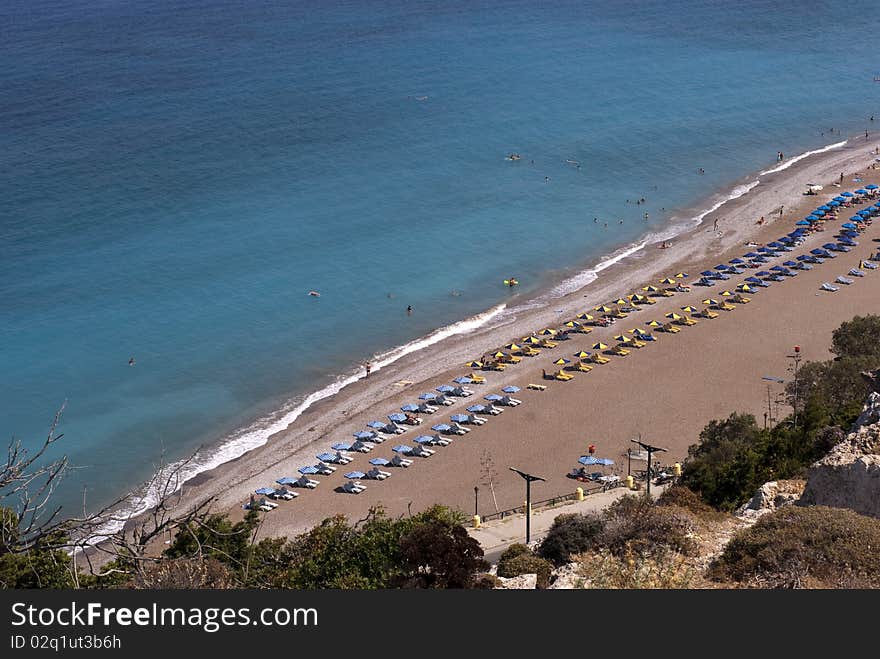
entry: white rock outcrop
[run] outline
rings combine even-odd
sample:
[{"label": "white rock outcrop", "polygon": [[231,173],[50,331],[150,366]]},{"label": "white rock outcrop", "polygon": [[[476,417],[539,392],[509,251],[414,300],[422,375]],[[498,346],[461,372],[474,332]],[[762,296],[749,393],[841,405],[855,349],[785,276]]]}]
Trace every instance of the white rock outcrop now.
[{"label": "white rock outcrop", "polygon": [[537,574],[526,574],[508,578],[498,577],[500,585],[496,586],[496,589],[536,589],[537,585]]},{"label": "white rock outcrop", "polygon": [[785,505],[790,505],[798,501],[804,490],[804,481],[791,480],[769,481],[761,486],[750,501],[737,511],[737,516],[747,520],[754,520]]}]

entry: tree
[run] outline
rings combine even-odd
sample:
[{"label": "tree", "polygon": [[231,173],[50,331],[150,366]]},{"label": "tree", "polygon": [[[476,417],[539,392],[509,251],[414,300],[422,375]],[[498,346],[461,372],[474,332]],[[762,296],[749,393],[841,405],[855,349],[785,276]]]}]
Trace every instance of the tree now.
[{"label": "tree", "polygon": [[875,367],[880,364],[880,316],[874,315],[856,316],[850,321],[842,323],[832,334],[832,344],[831,351],[840,358],[846,357],[867,358],[875,362]]},{"label": "tree", "polygon": [[478,542],[469,535],[463,526],[438,519],[435,519],[418,524],[400,539],[400,547],[406,572],[405,585],[412,587],[429,588],[469,588],[473,586],[476,573],[488,569],[489,565],[483,558],[483,552]]}]

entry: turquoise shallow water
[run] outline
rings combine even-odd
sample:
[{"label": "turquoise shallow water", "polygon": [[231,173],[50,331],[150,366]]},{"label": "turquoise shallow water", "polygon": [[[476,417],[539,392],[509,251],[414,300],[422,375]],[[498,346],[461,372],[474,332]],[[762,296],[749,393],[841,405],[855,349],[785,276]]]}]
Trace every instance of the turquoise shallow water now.
[{"label": "turquoise shallow water", "polygon": [[[0,4],[0,408],[0,429],[30,445],[44,435],[55,409],[66,399],[64,448],[75,466],[58,496],[71,505],[85,482],[95,504],[147,477],[162,455],[179,457],[300,399],[368,357],[508,300],[502,279],[515,274],[525,296],[583,264],[660,227],[699,198],[775,161],[777,150],[792,154],[836,141],[829,127],[846,134],[872,128],[878,89],[865,47],[879,26],[873,3],[830,2],[804,9],[801,2],[559,2],[548,8],[531,2],[249,2],[132,3],[72,1]],[[644,196],[645,206],[625,203]]]}]

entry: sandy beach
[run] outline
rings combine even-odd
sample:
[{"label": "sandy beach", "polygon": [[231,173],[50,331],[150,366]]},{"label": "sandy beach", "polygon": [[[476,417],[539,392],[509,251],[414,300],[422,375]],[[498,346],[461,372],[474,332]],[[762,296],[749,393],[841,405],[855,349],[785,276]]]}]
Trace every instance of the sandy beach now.
[{"label": "sandy beach", "polygon": [[[701,301],[739,283],[754,270],[708,289],[694,285],[691,292],[655,298],[657,303],[588,335],[577,334],[503,372],[481,371],[488,383],[470,386],[476,394],[424,417],[424,424],[386,441],[329,476],[312,476],[321,484],[264,516],[264,535],[293,535],[338,512],[357,521],[373,506],[382,505],[392,516],[418,511],[438,502],[473,513],[475,485],[480,487],[478,512],[485,516],[497,508],[481,474],[481,456],[490,455],[496,468],[495,496],[499,510],[521,505],[524,495],[523,481],[507,467],[517,467],[547,478],[533,487],[533,501],[572,492],[578,483],[566,477],[590,443],[596,445],[596,455],[617,461],[608,473],[626,474],[626,451],[634,437],[668,449],[661,461],[669,463],[683,459],[706,423],[735,411],[753,413],[760,422],[767,408],[768,384],[763,375],[790,379],[788,355],[797,344],[805,361],[827,359],[833,329],[856,314],[880,313],[880,269],[833,293],[818,290],[821,283],[842,275],[880,248],[880,222],[873,222],[852,251],[750,295],[751,302],[672,334],[653,332],[657,340],[566,382],[542,380],[542,370],[556,371],[553,361],[590,348],[597,340],[615,346],[614,336],[654,320],[665,322],[664,315],[688,305],[703,307]],[[451,338],[407,356],[314,405],[285,430],[271,437],[267,444],[185,483],[183,500],[188,503],[213,499],[212,508],[239,517],[250,493],[285,476],[298,476],[297,467],[316,463],[315,457],[336,442],[354,440],[351,434],[417,400],[418,396],[471,371],[464,363],[545,327],[556,327],[580,314],[682,270],[692,275],[683,282],[692,283],[701,271],[750,251],[746,243],[765,244],[793,230],[794,222],[841,192],[880,181],[880,171],[870,170],[877,141],[851,138],[846,146],[803,159],[782,171],[753,176],[761,185],[703,217],[699,226],[674,238],[669,250],[653,244],[602,271],[596,281],[561,298],[538,298],[528,311],[503,316],[504,322]],[[393,474],[385,481],[362,480],[368,489],[359,496],[337,492],[348,470],[368,471],[370,457],[393,457],[391,447],[413,438],[509,384],[523,388],[514,396],[524,401],[437,450],[431,458],[416,458],[409,469],[385,467]],[[860,206],[842,210],[825,232],[811,234],[803,245],[765,265],[770,267],[827,242]],[[825,186],[817,196],[803,195],[807,182]],[[782,385],[769,382],[772,399],[782,391]],[[528,383],[546,384],[544,392],[526,389]],[[846,173],[842,187],[833,186],[842,172]],[[697,207],[710,208],[713,198]],[[790,410],[780,405],[780,418]]]}]

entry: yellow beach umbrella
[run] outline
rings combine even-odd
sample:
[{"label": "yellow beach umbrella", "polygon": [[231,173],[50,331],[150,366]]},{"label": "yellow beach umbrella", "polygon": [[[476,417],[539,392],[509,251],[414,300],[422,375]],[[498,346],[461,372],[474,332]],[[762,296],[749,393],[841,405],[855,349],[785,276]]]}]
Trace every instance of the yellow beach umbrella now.
[{"label": "yellow beach umbrella", "polygon": [[733,294],[731,291],[727,290],[720,292],[721,297],[722,296],[732,296]]},{"label": "yellow beach umbrella", "polygon": [[619,305],[627,305],[628,301],[627,300],[622,298],[618,298],[618,299],[614,301],[614,304]]},{"label": "yellow beach umbrella", "polygon": [[708,305],[717,305],[718,301],[714,299],[710,298],[709,298],[702,300],[702,303]]},{"label": "yellow beach umbrella", "polygon": [[602,342],[598,342],[591,347],[595,350],[606,350],[610,347]]},{"label": "yellow beach umbrella", "polygon": [[570,363],[570,360],[569,360],[565,358],[560,358],[553,362],[556,365],[564,365]]},{"label": "yellow beach umbrella", "polygon": [[590,321],[595,319],[592,315],[586,313],[582,313],[576,317],[579,319]]},{"label": "yellow beach umbrella", "polygon": [[502,352],[503,351],[499,351],[493,354],[494,359],[498,359],[503,358],[507,356],[506,353]]},{"label": "yellow beach umbrella", "polygon": [[523,347],[515,343],[511,343],[504,347],[512,351],[521,350],[522,348]]},{"label": "yellow beach umbrella", "polygon": [[646,323],[648,326],[655,327],[660,327],[662,323],[660,323],[655,320],[652,320]]},{"label": "yellow beach umbrella", "polygon": [[580,352],[574,354],[574,356],[580,359],[582,359],[586,358],[590,356],[590,353],[584,351],[580,351]]},{"label": "yellow beach umbrella", "polygon": [[649,292],[659,292],[660,289],[652,285],[648,285],[650,286],[643,287],[642,290]]},{"label": "yellow beach umbrella", "polygon": [[632,338],[622,334],[614,337],[615,339],[621,343],[632,343],[633,339]]},{"label": "yellow beach umbrella", "polygon": [[742,292],[754,292],[754,289],[752,288],[747,284],[742,284],[738,286],[738,290]]},{"label": "yellow beach umbrella", "polygon": [[550,329],[551,328],[547,328],[540,330],[538,333],[539,335],[550,336],[557,334],[556,330]]},{"label": "yellow beach umbrella", "polygon": [[690,305],[680,308],[684,311],[688,313],[691,313],[699,311],[697,308]]},{"label": "yellow beach umbrella", "polygon": [[675,274],[675,278],[677,278],[679,279],[688,277],[688,274],[683,272],[682,272]]},{"label": "yellow beach umbrella", "polygon": [[670,313],[665,314],[665,317],[674,320],[680,320],[684,317],[674,312],[670,312]]},{"label": "yellow beach umbrella", "polygon": [[482,362],[478,361],[472,361],[468,363],[465,365],[471,368],[482,368],[483,366]]},{"label": "yellow beach umbrella", "polygon": [[595,307],[595,310],[604,313],[609,313],[613,311],[614,310],[605,305],[603,305]]},{"label": "yellow beach umbrella", "polygon": [[565,327],[572,328],[581,327],[581,324],[574,321],[569,321],[564,324]]},{"label": "yellow beach umbrella", "polygon": [[667,277],[663,279],[658,283],[665,284],[675,284],[677,283],[674,278]]}]

